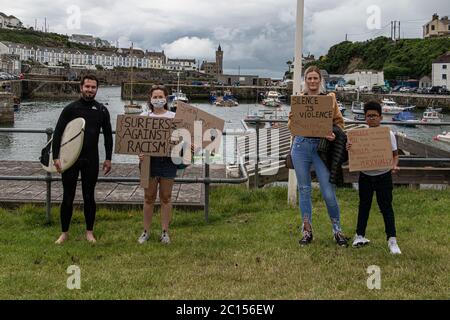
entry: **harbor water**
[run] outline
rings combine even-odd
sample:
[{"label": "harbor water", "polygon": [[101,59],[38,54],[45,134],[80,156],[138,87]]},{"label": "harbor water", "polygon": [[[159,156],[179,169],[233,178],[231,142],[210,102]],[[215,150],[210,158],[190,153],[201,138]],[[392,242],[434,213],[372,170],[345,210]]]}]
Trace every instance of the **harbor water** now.
[{"label": "harbor water", "polygon": [[[21,110],[15,113],[15,124],[8,126],[2,126],[2,128],[39,129],[54,128],[61,112],[71,101],[23,101]],[[45,134],[7,133],[0,133],[0,160],[33,161],[39,161],[40,152],[47,139]],[[230,108],[214,106],[206,102],[197,103],[193,101],[192,105],[209,113],[225,120],[225,128],[227,132],[244,133],[244,128],[242,121],[247,114],[269,109],[257,103],[255,98],[255,103],[245,104]],[[395,126],[391,126],[394,132],[400,131],[413,139],[445,150],[450,152],[450,144],[432,140],[434,136],[450,129],[445,127],[418,127],[414,128]],[[123,114],[124,106],[127,102],[121,99],[120,87],[106,87],[100,88],[96,99],[107,107],[110,113],[113,130],[115,130],[117,115]],[[222,154],[217,157],[218,161],[223,163],[224,158],[227,163],[234,162],[235,137],[231,135],[224,138],[225,151],[221,150]],[[137,157],[113,154],[113,163],[137,163]],[[101,159],[104,159],[103,139],[101,136],[99,147]],[[353,119],[350,109],[348,105],[345,117]],[[284,112],[289,111],[290,106],[285,105],[280,108]],[[444,115],[443,121],[450,121],[450,115]],[[421,118],[422,112],[416,110],[416,117]],[[392,116],[385,115],[385,120],[391,120]],[[146,106],[146,101],[138,101],[141,105]]]}]

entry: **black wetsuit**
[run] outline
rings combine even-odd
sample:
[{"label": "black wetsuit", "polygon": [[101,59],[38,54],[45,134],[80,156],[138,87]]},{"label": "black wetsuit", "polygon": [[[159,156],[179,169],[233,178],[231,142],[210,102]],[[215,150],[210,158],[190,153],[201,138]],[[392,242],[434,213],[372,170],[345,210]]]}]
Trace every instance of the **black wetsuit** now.
[{"label": "black wetsuit", "polygon": [[109,112],[103,105],[94,100],[90,101],[80,99],[68,105],[62,112],[58,121],[53,137],[52,149],[53,151],[53,159],[59,159],[60,146],[63,132],[67,124],[76,118],[84,118],[86,122],[83,146],[80,156],[74,165],[62,174],[63,190],[64,188],[63,199],[60,213],[61,217],[62,231],[68,232],[73,211],[73,203],[75,195],[78,177],[81,170],[82,187],[84,204],[84,212],[87,230],[92,231],[94,226],[96,210],[95,195],[95,187],[98,179],[99,167],[98,140],[99,142],[100,129],[102,129],[104,136],[106,156],[106,160],[111,160],[112,155],[113,139]]}]

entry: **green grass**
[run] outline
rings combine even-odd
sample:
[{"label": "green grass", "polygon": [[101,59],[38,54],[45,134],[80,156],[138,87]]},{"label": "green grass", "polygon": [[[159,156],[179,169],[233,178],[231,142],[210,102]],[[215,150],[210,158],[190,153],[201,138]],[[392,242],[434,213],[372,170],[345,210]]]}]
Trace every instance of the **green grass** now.
[{"label": "green grass", "polygon": [[[138,245],[136,240],[142,230],[141,212],[99,210],[95,232],[98,240],[97,245],[89,245],[84,239],[84,217],[80,211],[75,212],[72,223],[70,240],[62,246],[52,244],[59,234],[58,208],[53,209],[53,224],[44,224],[45,208],[26,206],[16,210],[0,210],[0,299],[448,299],[450,295],[450,258],[449,235],[450,191],[421,191],[395,188],[394,198],[399,244],[403,252],[401,256],[390,256],[386,243],[382,218],[375,205],[372,211],[366,236],[373,241],[369,247],[358,249],[337,247],[331,238],[331,225],[319,192],[315,190],[313,194],[315,239],[311,246],[301,248],[298,244],[300,229],[300,214],[298,208],[291,208],[286,204],[287,189],[276,188],[251,191],[236,187],[222,187],[214,190],[211,196],[210,224],[204,223],[203,212],[189,212],[175,211],[171,227],[172,245],[163,247],[158,241],[160,226],[159,213],[155,217],[150,241],[144,245]],[[337,192],[342,212],[343,230],[353,236],[356,223],[358,196],[354,190],[342,189]],[[81,290],[68,290],[66,270],[71,264],[81,267]],[[374,264],[381,268],[382,290],[369,290],[366,285],[368,277],[367,268]]]}]

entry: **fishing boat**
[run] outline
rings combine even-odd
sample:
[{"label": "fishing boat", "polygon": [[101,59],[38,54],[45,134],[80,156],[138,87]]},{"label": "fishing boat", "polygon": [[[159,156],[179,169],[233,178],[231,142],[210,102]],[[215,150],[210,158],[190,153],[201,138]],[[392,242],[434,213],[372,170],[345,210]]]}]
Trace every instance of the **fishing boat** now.
[{"label": "fishing boat", "polygon": [[269,91],[266,95],[266,97],[262,102],[263,105],[270,107],[278,107],[282,105],[280,98],[281,95],[278,92],[274,91]]},{"label": "fishing boat", "polygon": [[172,92],[172,94],[168,96],[168,101],[170,105],[170,111],[175,112],[176,112],[177,107],[177,103],[180,101],[184,103],[189,103],[189,100],[185,93],[182,92],[180,88],[180,74],[178,71],[177,75],[178,79],[177,86],[177,90]]},{"label": "fishing boat", "polygon": [[[132,61],[130,76],[130,86],[131,96],[130,103],[124,106],[124,113],[127,114],[140,114],[143,112],[143,108],[141,105],[134,103],[133,98],[133,63]],[[130,49],[130,54],[132,55],[133,53],[133,43]]]},{"label": "fishing boat", "polygon": [[364,115],[364,106],[363,102],[359,101],[353,101],[352,104],[352,108],[351,106],[352,113],[356,114],[360,114]]},{"label": "fishing boat", "polygon": [[438,123],[442,122],[443,116],[443,115],[435,111],[425,111],[423,114],[421,122],[424,123]]},{"label": "fishing boat", "polygon": [[395,115],[401,112],[405,111],[409,111],[413,110],[416,106],[404,106],[406,107],[399,106],[396,102],[391,99],[386,98],[382,100],[382,114],[391,115]]},{"label": "fishing boat", "polygon": [[214,103],[216,106],[223,107],[235,107],[239,105],[239,104],[236,97],[229,91],[225,91],[223,97],[217,97]]},{"label": "fishing boat", "polygon": [[438,135],[434,137],[434,140],[443,142],[450,143],[450,132],[443,132],[443,133]]},{"label": "fishing boat", "polygon": [[441,113],[443,109],[441,108],[428,107],[426,110],[428,112],[436,112]]}]

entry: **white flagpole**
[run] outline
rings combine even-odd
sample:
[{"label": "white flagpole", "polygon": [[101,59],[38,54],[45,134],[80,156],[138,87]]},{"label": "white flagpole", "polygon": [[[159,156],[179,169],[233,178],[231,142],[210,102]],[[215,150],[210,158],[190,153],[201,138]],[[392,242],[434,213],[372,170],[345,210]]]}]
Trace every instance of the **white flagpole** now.
[{"label": "white flagpole", "polygon": [[[304,12],[304,0],[297,0],[297,12],[296,27],[295,50],[295,59],[293,79],[293,95],[299,95],[301,90],[302,59],[303,43],[303,34]],[[294,170],[289,170],[288,191],[288,203],[291,205],[297,205],[297,181],[296,176]]]}]

